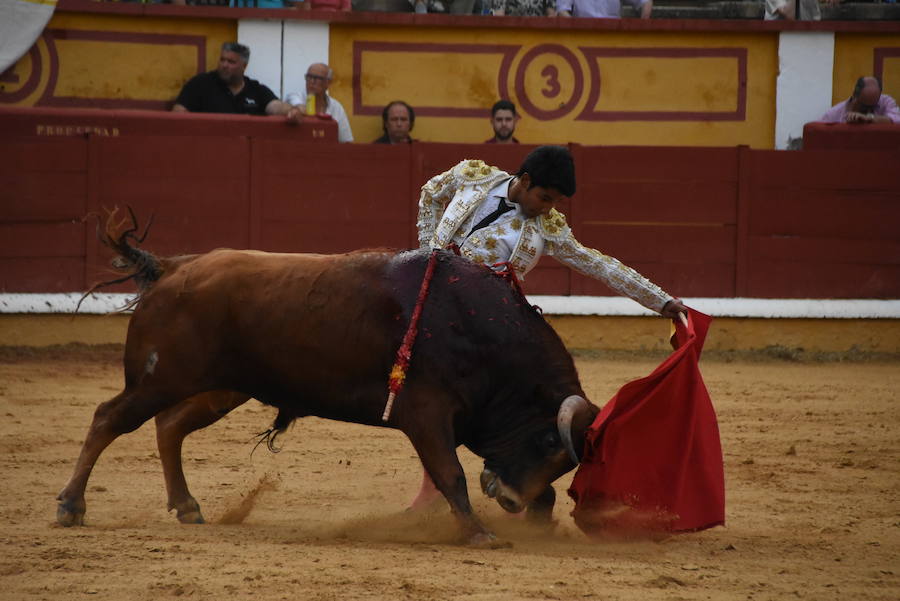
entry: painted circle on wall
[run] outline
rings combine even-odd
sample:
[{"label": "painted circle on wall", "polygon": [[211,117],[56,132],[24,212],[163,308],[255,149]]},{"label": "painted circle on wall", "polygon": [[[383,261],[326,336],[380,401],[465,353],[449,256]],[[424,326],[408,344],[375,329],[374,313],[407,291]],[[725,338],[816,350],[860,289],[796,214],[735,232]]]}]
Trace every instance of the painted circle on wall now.
[{"label": "painted circle on wall", "polygon": [[523,56],[516,71],[515,80],[515,90],[521,106],[529,115],[540,121],[557,119],[571,112],[580,100],[584,85],[583,74],[576,57],[568,48],[557,44],[542,44],[532,48]]}]

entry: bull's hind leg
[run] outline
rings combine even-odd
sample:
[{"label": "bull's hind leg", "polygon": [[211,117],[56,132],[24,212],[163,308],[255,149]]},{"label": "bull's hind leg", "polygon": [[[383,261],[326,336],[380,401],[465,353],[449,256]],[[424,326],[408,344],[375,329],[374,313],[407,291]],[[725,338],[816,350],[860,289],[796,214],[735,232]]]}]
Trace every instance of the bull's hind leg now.
[{"label": "bull's hind leg", "polygon": [[72,477],[58,496],[57,522],[64,526],[82,525],[86,507],[84,492],[93,467],[104,449],[120,435],[133,431],[160,411],[177,402],[179,396],[173,400],[158,391],[142,388],[133,391],[127,388],[123,392],[98,406],[74,469]]},{"label": "bull's hind leg", "polygon": [[211,391],[190,397],[177,405],[156,415],[157,442],[165,479],[168,498],[168,510],[176,510],[177,519],[183,523],[205,523],[199,505],[189,491],[183,471],[181,451],[184,438],[191,433],[214,423],[249,399],[248,395],[231,391]]}]

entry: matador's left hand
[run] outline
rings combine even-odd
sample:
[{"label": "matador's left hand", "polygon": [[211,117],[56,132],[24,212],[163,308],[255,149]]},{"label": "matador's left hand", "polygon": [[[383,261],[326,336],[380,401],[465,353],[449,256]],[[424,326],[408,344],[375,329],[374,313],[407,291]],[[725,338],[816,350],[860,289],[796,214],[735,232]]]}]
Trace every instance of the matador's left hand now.
[{"label": "matador's left hand", "polygon": [[684,313],[686,318],[687,309],[679,299],[675,299],[673,298],[666,303],[660,312],[662,316],[671,319],[679,319],[679,313]]}]

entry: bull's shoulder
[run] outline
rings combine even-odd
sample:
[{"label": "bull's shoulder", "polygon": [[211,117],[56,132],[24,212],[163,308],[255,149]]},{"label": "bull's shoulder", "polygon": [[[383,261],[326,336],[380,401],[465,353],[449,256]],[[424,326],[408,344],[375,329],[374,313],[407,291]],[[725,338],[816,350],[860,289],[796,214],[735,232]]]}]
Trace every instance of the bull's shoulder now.
[{"label": "bull's shoulder", "polygon": [[565,215],[555,209],[551,209],[549,213],[540,217],[537,221],[538,228],[544,238],[553,241],[559,241],[571,235],[571,229],[567,223]]}]

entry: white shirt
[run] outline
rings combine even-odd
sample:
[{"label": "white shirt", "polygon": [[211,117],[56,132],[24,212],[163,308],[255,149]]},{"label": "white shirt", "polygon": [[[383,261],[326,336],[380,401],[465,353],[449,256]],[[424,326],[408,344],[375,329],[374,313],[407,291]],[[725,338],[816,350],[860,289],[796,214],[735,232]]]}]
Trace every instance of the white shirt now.
[{"label": "white shirt", "polygon": [[[353,136],[346,112],[340,102],[329,95],[326,90],[327,106],[324,113],[330,115],[337,122],[338,128],[338,141],[342,143],[349,142],[353,142]],[[306,105],[307,97],[307,93],[305,90],[301,92],[295,92],[288,95],[285,100],[288,104],[299,107],[304,110]]]},{"label": "white shirt", "polygon": [[[818,0],[800,0],[800,20],[821,20],[821,13]],[[783,8],[787,5],[789,0],[765,0],[765,11],[764,20],[778,20],[783,19],[776,11]]]},{"label": "white shirt", "polygon": [[[466,251],[479,252],[475,250],[484,243],[482,239],[486,236],[492,239],[490,257],[500,262],[509,261],[519,237],[519,232],[508,225],[516,218],[522,221],[527,219],[518,204],[510,202],[508,198],[508,189],[514,178],[510,177],[492,188],[488,193],[486,201],[482,202],[460,229],[466,233],[465,239],[459,246]],[[511,209],[500,215],[491,223],[473,233],[468,232],[485,217],[497,209],[500,198]]]}]

